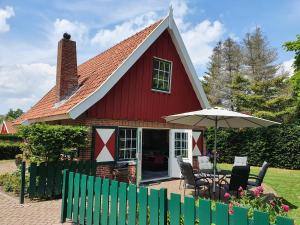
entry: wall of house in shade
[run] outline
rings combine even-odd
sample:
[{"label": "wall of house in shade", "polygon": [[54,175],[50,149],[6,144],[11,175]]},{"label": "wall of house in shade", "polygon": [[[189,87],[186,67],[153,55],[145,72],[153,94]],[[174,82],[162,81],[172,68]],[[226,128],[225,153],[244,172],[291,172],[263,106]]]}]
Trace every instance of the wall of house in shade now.
[{"label": "wall of house in shade", "polygon": [[[106,96],[88,110],[87,116],[93,118],[129,120],[134,121],[151,121],[164,122],[164,120],[160,117],[172,114],[202,109],[201,106],[189,80],[179,56],[168,32],[166,30],[150,47],[135,64],[120,80],[109,92]],[[172,67],[171,93],[170,94],[152,91],[152,69],[153,57],[157,57],[168,60],[173,62]]]}]

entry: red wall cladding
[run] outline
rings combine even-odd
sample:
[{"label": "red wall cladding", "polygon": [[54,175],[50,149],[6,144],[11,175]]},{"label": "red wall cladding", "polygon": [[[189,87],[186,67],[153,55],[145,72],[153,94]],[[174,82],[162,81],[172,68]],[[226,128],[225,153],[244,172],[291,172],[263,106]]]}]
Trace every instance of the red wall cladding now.
[{"label": "red wall cladding", "polygon": [[[163,122],[162,116],[196,110],[200,110],[201,106],[195,93],[178,54],[169,34],[168,31],[164,31],[162,34],[131,68],[127,72],[112,89],[108,92],[106,96],[89,109],[87,113],[88,117],[107,119],[136,120]],[[156,57],[172,61],[171,94],[152,91],[152,69],[153,57]]]}]

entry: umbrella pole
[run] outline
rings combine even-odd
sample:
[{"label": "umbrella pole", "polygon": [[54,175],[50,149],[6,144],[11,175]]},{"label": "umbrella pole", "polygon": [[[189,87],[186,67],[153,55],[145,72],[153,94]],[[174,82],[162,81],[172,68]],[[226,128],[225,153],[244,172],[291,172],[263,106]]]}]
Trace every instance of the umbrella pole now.
[{"label": "umbrella pole", "polygon": [[215,121],[215,135],[214,150],[214,156],[213,171],[214,178],[213,181],[213,192],[215,196],[216,188],[216,183],[215,179],[216,173],[216,160],[217,144],[217,131],[218,119],[216,116]]}]

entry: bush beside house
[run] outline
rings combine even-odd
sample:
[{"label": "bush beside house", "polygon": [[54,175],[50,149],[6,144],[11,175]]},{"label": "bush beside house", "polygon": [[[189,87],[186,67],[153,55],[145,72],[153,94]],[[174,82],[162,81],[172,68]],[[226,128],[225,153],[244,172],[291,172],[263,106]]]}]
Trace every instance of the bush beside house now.
[{"label": "bush beside house", "polygon": [[76,156],[80,150],[86,150],[88,141],[87,143],[88,128],[81,126],[65,126],[59,125],[37,124],[26,126],[21,126],[19,129],[19,134],[24,140],[24,144],[22,145],[22,149],[24,152],[24,156],[31,162],[39,163],[42,162],[49,162],[58,161],[63,154],[71,158]]},{"label": "bush beside house", "polygon": [[14,159],[16,155],[22,153],[21,148],[21,140],[22,140],[18,135],[12,134],[1,134],[0,137],[0,160],[7,159]]},{"label": "bush beside house", "polygon": [[[300,126],[296,125],[283,125],[266,128],[246,129],[239,130],[235,129],[219,129],[217,138],[218,142],[217,146],[218,152],[218,162],[233,163],[234,159],[234,156],[247,156],[249,164],[256,166],[262,166],[263,161],[267,161],[274,167],[292,169],[300,169]],[[214,141],[214,129],[209,129],[206,134],[208,150],[213,149]]]}]

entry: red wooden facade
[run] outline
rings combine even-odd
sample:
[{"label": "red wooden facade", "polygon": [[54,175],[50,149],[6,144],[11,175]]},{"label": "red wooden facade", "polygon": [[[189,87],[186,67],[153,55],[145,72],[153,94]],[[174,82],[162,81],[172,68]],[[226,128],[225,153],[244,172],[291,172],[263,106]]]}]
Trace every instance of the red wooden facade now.
[{"label": "red wooden facade", "polygon": [[[161,122],[165,121],[160,117],[177,113],[181,113],[189,111],[200,110],[201,106],[179,56],[173,43],[170,34],[166,30],[150,47],[109,92],[106,96],[89,109],[87,113],[89,117],[108,119],[135,120]],[[153,57],[161,58],[172,62],[171,90],[171,94],[158,92],[152,90],[152,85]]]}]

